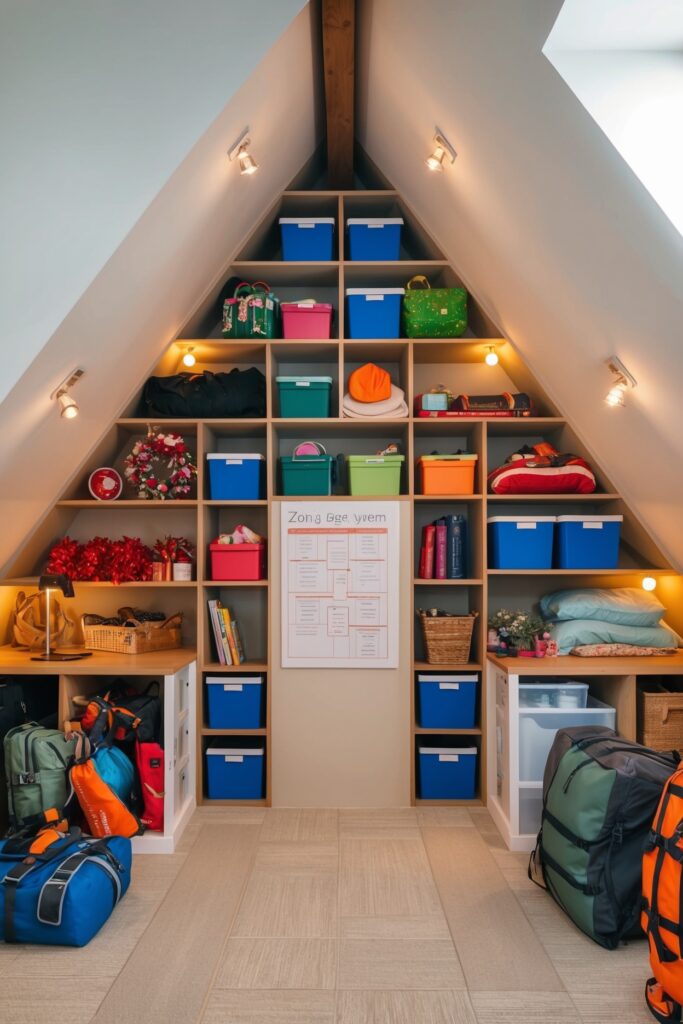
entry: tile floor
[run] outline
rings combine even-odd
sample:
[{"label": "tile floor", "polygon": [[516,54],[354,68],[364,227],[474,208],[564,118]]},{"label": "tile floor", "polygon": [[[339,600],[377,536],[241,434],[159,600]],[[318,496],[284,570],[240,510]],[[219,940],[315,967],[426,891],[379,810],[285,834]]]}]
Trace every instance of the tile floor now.
[{"label": "tile floor", "polygon": [[644,941],[607,953],[573,928],[549,897],[526,879],[526,856],[507,851],[485,809],[304,810],[209,808],[197,811],[175,856],[135,858],[132,889],[100,934],[85,950],[0,946],[0,1021],[4,1024],[59,1024],[144,1024],[583,1024],[643,1024],[651,1020],[642,1000],[648,965]]}]

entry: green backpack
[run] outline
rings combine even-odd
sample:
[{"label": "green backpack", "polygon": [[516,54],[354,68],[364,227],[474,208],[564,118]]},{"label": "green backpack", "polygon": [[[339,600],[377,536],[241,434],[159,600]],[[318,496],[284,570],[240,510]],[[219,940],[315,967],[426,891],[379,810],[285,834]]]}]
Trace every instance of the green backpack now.
[{"label": "green backpack", "polygon": [[70,739],[61,731],[42,727],[34,723],[30,723],[11,728],[4,738],[4,759],[8,793],[8,806],[11,823],[15,827],[51,808],[55,808],[60,814],[66,802],[68,791],[68,769],[75,751],[76,739]]}]

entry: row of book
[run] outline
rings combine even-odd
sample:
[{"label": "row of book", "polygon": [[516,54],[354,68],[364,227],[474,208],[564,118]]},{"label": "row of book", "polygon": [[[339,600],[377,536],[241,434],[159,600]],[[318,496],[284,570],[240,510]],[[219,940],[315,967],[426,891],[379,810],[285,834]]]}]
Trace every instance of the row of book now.
[{"label": "row of book", "polygon": [[438,519],[434,523],[424,526],[422,530],[418,575],[422,579],[467,579],[467,523],[466,516],[461,514],[451,514]]},{"label": "row of book", "polygon": [[207,602],[218,660],[221,665],[238,665],[246,661],[238,622],[232,616],[229,609],[223,606],[219,600],[211,600]]}]

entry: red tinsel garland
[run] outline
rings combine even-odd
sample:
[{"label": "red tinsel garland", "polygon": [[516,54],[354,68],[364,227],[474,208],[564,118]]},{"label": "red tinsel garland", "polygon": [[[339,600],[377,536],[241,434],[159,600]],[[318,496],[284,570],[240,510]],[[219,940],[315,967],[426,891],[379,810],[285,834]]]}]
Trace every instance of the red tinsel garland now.
[{"label": "red tinsel garland", "polygon": [[102,537],[97,537],[85,543],[80,543],[66,536],[50,550],[46,572],[66,575],[74,581],[108,582],[119,583],[150,580],[152,575],[152,550],[138,538],[125,537],[115,541]]}]

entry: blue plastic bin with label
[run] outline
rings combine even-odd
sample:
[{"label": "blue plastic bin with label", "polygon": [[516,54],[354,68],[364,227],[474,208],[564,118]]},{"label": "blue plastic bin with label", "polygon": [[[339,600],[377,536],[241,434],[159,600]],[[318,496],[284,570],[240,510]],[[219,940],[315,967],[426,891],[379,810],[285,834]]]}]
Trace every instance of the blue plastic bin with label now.
[{"label": "blue plastic bin with label", "polygon": [[403,219],[398,216],[388,218],[348,218],[347,222],[350,256],[351,261],[398,261],[400,257],[400,244]]},{"label": "blue plastic bin with label", "polygon": [[210,729],[255,729],[264,727],[265,689],[262,676],[208,676],[206,680],[207,696],[207,724]]},{"label": "blue plastic bin with label", "polygon": [[220,738],[206,749],[207,793],[209,799],[261,799],[264,795],[265,765],[265,751],[263,747],[248,747],[228,746],[225,738]]},{"label": "blue plastic bin with label", "polygon": [[493,516],[488,518],[489,567],[495,569],[550,569],[552,565],[555,516],[518,515],[520,516]]},{"label": "blue plastic bin with label", "polygon": [[211,453],[206,456],[208,461],[210,494],[212,500],[257,500],[265,497],[265,455],[253,453]]},{"label": "blue plastic bin with label", "polygon": [[374,288],[346,288],[348,320],[348,329],[347,336],[352,339],[394,339],[399,337],[401,304],[405,288]]},{"label": "blue plastic bin with label", "polygon": [[419,674],[417,678],[417,715],[418,725],[424,728],[474,729],[476,722],[476,703],[478,680],[477,674]]},{"label": "blue plastic bin with label", "polygon": [[564,569],[618,569],[621,524],[623,520],[623,515],[562,515],[557,517],[556,536],[556,567]]},{"label": "blue plastic bin with label", "polygon": [[333,257],[333,247],[334,217],[299,218],[295,217],[280,217],[279,222],[281,234],[283,261],[331,261]]},{"label": "blue plastic bin with label", "polygon": [[418,791],[420,799],[473,799],[476,794],[476,772],[478,752],[476,747],[463,748],[449,747],[433,747],[419,746],[418,751]]}]

